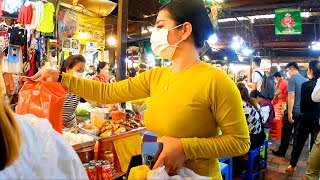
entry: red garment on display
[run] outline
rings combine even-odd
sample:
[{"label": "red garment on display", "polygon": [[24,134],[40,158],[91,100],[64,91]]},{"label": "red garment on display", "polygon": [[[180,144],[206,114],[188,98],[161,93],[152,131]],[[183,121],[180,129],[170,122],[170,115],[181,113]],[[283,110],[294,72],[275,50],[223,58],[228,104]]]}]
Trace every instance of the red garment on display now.
[{"label": "red garment on display", "polygon": [[28,72],[27,76],[30,76],[28,77],[35,75],[35,71],[36,61],[35,63],[36,59],[36,52],[37,51],[33,50],[32,51],[29,55],[30,59],[29,60],[30,66],[30,70]]},{"label": "red garment on display", "polygon": [[25,24],[29,24],[31,23],[33,14],[32,10],[32,6],[31,4],[28,6],[22,5],[22,6],[19,12],[18,17],[19,23],[24,25]]}]

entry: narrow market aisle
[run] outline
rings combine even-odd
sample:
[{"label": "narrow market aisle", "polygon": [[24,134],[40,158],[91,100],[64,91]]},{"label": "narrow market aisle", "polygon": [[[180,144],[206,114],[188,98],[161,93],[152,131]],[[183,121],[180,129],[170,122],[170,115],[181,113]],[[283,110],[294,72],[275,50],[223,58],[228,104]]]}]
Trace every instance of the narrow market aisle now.
[{"label": "narrow market aisle", "polygon": [[273,144],[269,144],[268,155],[268,169],[264,179],[267,180],[286,180],[290,179],[295,180],[300,180],[304,175],[305,177],[306,168],[306,164],[309,152],[308,149],[308,143],[306,143],[304,148],[302,152],[298,163],[297,166],[296,172],[294,177],[291,177],[287,175],[285,171],[288,166],[289,166],[291,157],[292,145],[290,145],[286,155],[286,157],[279,157],[272,154],[272,150],[274,149],[278,149],[280,143],[281,142],[274,139],[272,139],[269,141]]}]

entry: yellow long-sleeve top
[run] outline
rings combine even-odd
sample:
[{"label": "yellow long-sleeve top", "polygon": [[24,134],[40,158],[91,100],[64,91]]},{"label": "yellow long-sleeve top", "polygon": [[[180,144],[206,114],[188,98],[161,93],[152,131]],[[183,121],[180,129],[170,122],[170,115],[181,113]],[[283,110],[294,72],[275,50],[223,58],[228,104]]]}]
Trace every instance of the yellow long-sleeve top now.
[{"label": "yellow long-sleeve top", "polygon": [[[217,158],[237,156],[244,154],[248,151],[250,146],[249,133],[245,117],[242,106],[242,101],[239,91],[232,80],[223,72],[202,62],[185,71],[178,73],[173,73],[171,68],[156,68],[141,74],[136,77],[111,84],[107,84],[78,78],[67,74],[63,74],[62,81],[62,85],[67,88],[69,92],[80,96],[84,98],[106,104],[127,101],[151,96],[151,100],[145,113],[145,123],[148,130],[158,135],[158,137],[167,136],[181,138],[184,150],[187,160],[185,166],[193,170],[198,174],[205,176],[209,176],[214,179],[222,179]],[[219,128],[219,127],[223,135],[219,135]],[[168,89],[166,92],[165,87],[169,84]]]}]

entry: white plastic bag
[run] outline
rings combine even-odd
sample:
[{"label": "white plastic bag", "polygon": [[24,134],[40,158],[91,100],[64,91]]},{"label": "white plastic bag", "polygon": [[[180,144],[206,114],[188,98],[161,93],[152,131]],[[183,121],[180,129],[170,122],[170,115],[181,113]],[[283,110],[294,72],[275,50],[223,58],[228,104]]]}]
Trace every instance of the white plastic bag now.
[{"label": "white plastic bag", "polygon": [[153,170],[149,171],[147,175],[147,179],[150,180],[188,180],[197,180],[195,179],[204,180],[211,180],[211,178],[207,177],[201,176],[189,169],[184,167],[180,169],[179,174],[180,175],[172,176],[170,177],[167,173],[164,166]]},{"label": "white plastic bag", "polygon": [[2,171],[0,171],[0,179],[88,179],[88,178],[81,162],[78,156],[69,143],[63,137],[63,136],[54,130],[48,120],[38,118],[33,115],[24,115],[26,116],[16,115],[16,118],[19,123],[22,135],[22,146],[20,156],[13,164]]}]

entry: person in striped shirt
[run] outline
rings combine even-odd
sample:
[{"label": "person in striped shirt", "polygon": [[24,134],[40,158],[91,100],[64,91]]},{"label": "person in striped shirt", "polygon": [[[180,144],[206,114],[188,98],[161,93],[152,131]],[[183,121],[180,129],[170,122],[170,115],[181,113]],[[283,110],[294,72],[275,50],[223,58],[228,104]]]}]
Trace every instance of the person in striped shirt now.
[{"label": "person in striped shirt", "polygon": [[[76,118],[75,111],[80,102],[80,97],[74,94],[68,93],[67,92],[65,101],[63,107],[62,117],[63,125],[68,128],[76,126],[77,123]],[[71,55],[64,61],[61,67],[60,71],[64,73],[72,74],[74,76],[80,77],[84,77],[85,65],[86,61],[84,57],[81,55]]]}]

